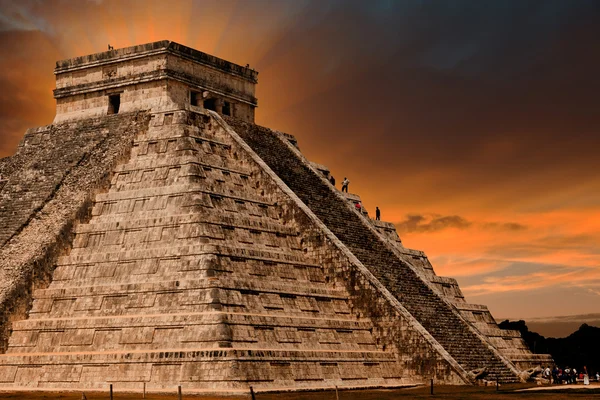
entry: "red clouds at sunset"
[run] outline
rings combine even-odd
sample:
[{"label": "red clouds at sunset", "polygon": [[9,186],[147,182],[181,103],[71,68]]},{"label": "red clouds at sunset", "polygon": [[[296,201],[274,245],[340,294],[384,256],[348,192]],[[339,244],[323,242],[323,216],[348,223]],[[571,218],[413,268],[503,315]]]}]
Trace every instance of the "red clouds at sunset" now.
[{"label": "red clouds at sunset", "polygon": [[259,70],[257,123],[295,135],[305,156],[329,167],[339,182],[345,175],[351,180],[350,191],[359,194],[372,215],[376,205],[382,210],[382,219],[395,223],[405,246],[426,251],[438,275],[457,277],[468,302],[487,304],[496,317],[533,317],[588,313],[600,311],[600,118],[600,81],[597,76],[600,64],[596,38],[600,37],[600,6],[594,1],[409,2],[263,1],[103,1],[1,2],[0,21],[0,157],[12,155],[27,128],[51,123],[54,115],[54,61],[106,50],[109,43],[116,48],[167,39]]}]

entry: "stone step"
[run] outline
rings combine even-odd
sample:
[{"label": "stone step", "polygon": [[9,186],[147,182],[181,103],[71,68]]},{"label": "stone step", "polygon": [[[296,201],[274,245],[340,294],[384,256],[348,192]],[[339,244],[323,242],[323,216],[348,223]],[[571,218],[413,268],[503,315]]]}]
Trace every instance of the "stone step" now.
[{"label": "stone step", "polygon": [[[207,215],[216,214],[217,210],[213,205],[209,196],[200,197],[200,202],[194,201],[190,201],[178,208],[160,209],[140,211],[136,211],[131,214],[102,213],[103,206],[93,208],[93,219],[89,222],[92,224],[99,224],[134,223],[139,220],[160,219],[188,216],[195,214],[202,215]],[[225,219],[232,218],[240,218],[279,224],[279,216],[274,207],[255,206],[253,211],[247,210],[243,213],[238,210],[233,210],[219,209],[215,219],[221,216]]]},{"label": "stone step", "polygon": [[111,192],[129,192],[149,188],[156,188],[188,182],[191,184],[201,182],[208,188],[219,186],[226,186],[230,189],[242,192],[248,191],[249,181],[250,177],[244,173],[232,172],[232,168],[214,167],[204,163],[197,162],[184,164],[180,166],[153,168],[148,168],[131,172],[124,172],[116,174],[111,183]]},{"label": "stone step", "polygon": [[112,231],[80,235],[75,241],[71,256],[116,253],[121,251],[134,252],[143,252],[171,246],[176,246],[180,248],[191,247],[200,243],[210,243],[214,245],[222,245],[252,247],[257,251],[269,251],[284,252],[289,255],[298,254],[303,254],[303,250],[300,244],[300,240],[295,236],[278,235],[271,232],[264,232],[254,229],[242,229],[231,226],[222,226],[207,224],[181,224],[183,225],[166,226],[144,229],[134,229],[123,231]]},{"label": "stone step", "polygon": [[110,192],[102,194],[98,194],[95,199],[96,203],[111,202],[157,197],[174,196],[195,193],[204,193],[210,196],[217,197],[224,197],[247,202],[270,206],[273,203],[267,198],[248,193],[242,195],[217,190],[219,189],[207,190],[205,184],[195,184],[181,184],[155,188],[141,189],[131,191],[115,192]]},{"label": "stone step", "polygon": [[529,351],[525,351],[519,352],[512,350],[511,352],[510,350],[505,353],[513,362],[536,362],[538,365],[542,363],[549,363],[554,364],[551,354],[534,354]]},{"label": "stone step", "polygon": [[150,132],[148,136],[138,137],[134,143],[134,147],[138,150],[139,154],[145,154],[152,155],[168,153],[172,153],[183,150],[191,150],[202,151],[208,154],[217,154],[221,156],[230,154],[231,144],[223,142],[218,137],[209,138],[202,134],[199,137],[189,133],[185,134],[185,128],[176,128],[168,132]]},{"label": "stone step", "polygon": [[108,326],[127,328],[132,327],[154,326],[158,327],[178,325],[191,325],[224,323],[232,325],[267,326],[340,330],[358,330],[369,331],[373,326],[368,318],[355,319],[346,317],[328,318],[318,318],[314,316],[306,316],[290,314],[277,316],[252,313],[227,313],[214,311],[199,313],[183,313],[144,315],[130,315],[115,317],[106,317],[105,316],[74,318],[30,319],[13,322],[13,331],[83,329],[100,328]]},{"label": "stone step", "polygon": [[[213,136],[208,136],[205,134],[184,134],[176,133],[172,130],[161,133],[154,133],[150,132],[149,136],[143,137],[139,137],[134,140],[134,144],[140,145],[144,143],[153,143],[158,141],[171,140],[192,139],[194,143],[198,144],[206,142],[207,143],[212,144],[223,147],[226,149],[231,149],[231,144],[223,141]],[[181,131],[184,132],[183,128]]]},{"label": "stone step", "polygon": [[395,359],[388,354],[377,352],[284,351],[276,349],[253,350],[245,349],[199,349],[194,350],[182,349],[150,352],[100,353],[84,353],[78,356],[60,355],[22,355],[27,364],[20,363],[19,357],[0,356],[3,363],[0,379],[0,388],[14,387],[42,389],[85,390],[95,389],[106,391],[110,382],[117,391],[140,391],[144,382],[148,391],[176,391],[175,383],[180,384],[184,390],[199,391],[210,389],[212,391],[248,393],[248,385],[267,390],[310,388],[335,385],[348,388],[373,386],[400,385],[403,380]]},{"label": "stone step", "polygon": [[[322,302],[306,297],[297,298],[292,302],[276,302],[270,301],[277,298],[264,296],[260,297],[244,298],[239,302],[231,301],[227,303],[226,297],[218,302],[203,299],[185,300],[178,298],[173,299],[173,295],[165,294],[149,306],[142,304],[132,304],[131,298],[117,298],[113,297],[98,306],[91,304],[76,303],[70,299],[64,299],[58,302],[60,308],[56,311],[50,307],[50,311],[37,310],[41,312],[30,313],[30,319],[74,318],[91,317],[117,317],[137,315],[154,315],[158,313],[168,314],[173,312],[173,307],[171,303],[181,302],[177,307],[177,311],[191,313],[216,311],[231,312],[251,312],[268,316],[288,316],[292,314],[309,317],[334,318],[341,316],[348,316],[352,314],[351,310],[346,302],[341,300],[334,300],[327,302]],[[322,305],[328,306],[323,310]],[[168,300],[162,302],[163,298]]]},{"label": "stone step", "polygon": [[166,280],[174,280],[207,279],[223,276],[233,279],[243,280],[252,279],[267,279],[271,282],[286,284],[292,281],[299,285],[318,285],[323,284],[328,280],[321,267],[310,267],[285,263],[247,259],[232,259],[228,257],[220,257],[213,254],[198,256],[184,256],[135,260],[123,262],[115,262],[84,264],[80,265],[76,264],[57,266],[53,274],[52,288],[59,288],[86,285],[91,286],[116,284],[126,282],[130,284],[136,283],[159,282]]},{"label": "stone step", "polygon": [[74,233],[78,234],[102,232],[165,226],[170,226],[187,224],[202,223],[266,232],[283,234],[290,236],[297,236],[298,232],[296,228],[285,225],[280,222],[254,216],[238,215],[240,214],[218,215],[207,211],[203,213],[173,215],[150,218],[145,218],[105,222],[94,222],[94,220],[86,224],[81,224],[74,228]]},{"label": "stone step", "polygon": [[188,348],[200,345],[211,347],[260,347],[287,348],[297,350],[374,350],[376,345],[370,331],[370,324],[364,321],[264,316],[249,314],[198,313],[192,314],[137,316],[110,318],[103,317],[89,318],[32,320],[14,325],[7,354],[29,352],[74,352],[117,349],[124,350],[159,349],[177,344],[180,348]]},{"label": "stone step", "polygon": [[210,212],[224,214],[237,214],[252,217],[276,220],[281,219],[275,207],[262,204],[250,203],[241,200],[211,196],[205,193],[191,193],[178,196],[156,198],[115,202],[97,203],[92,210],[95,222],[116,221],[133,221],[139,219],[165,217],[175,214],[182,214]]},{"label": "stone step", "polygon": [[226,167],[209,164],[198,159],[198,156],[184,156],[156,159],[155,160],[147,158],[142,159],[132,158],[128,163],[117,166],[114,171],[116,177],[120,174],[142,172],[151,169],[168,169],[174,167],[182,167],[188,165],[196,165],[202,167],[206,166],[211,168],[218,169],[234,174],[243,175],[247,177],[251,177],[251,171],[247,168],[235,168],[231,166]]},{"label": "stone step", "polygon": [[462,302],[458,302],[454,304],[456,308],[462,311],[466,311],[485,312],[489,312],[488,307],[484,305]]},{"label": "stone step", "polygon": [[96,263],[119,262],[123,262],[152,259],[163,259],[183,256],[206,255],[213,255],[231,257],[237,259],[248,259],[269,262],[288,264],[316,268],[322,268],[317,264],[312,262],[304,255],[300,255],[295,252],[291,252],[277,251],[277,249],[264,249],[258,250],[253,246],[245,246],[239,245],[234,247],[226,245],[206,244],[202,245],[176,246],[159,247],[142,251],[133,251],[123,250],[115,252],[82,254],[73,254],[59,257],[57,264],[58,266],[67,265],[75,265]]},{"label": "stone step", "polygon": [[306,313],[323,317],[342,314],[350,314],[347,293],[316,282],[307,282],[266,280],[262,277],[244,277],[234,278],[226,277],[191,280],[159,280],[155,282],[127,283],[122,281],[112,285],[90,285],[90,282],[82,281],[79,285],[56,287],[52,285],[47,289],[36,290],[34,294],[35,299],[29,314],[31,319],[61,318],[70,315],[74,317],[112,315],[131,315],[154,314],[161,312],[173,313],[174,304],[179,312],[195,312],[221,310],[241,312],[254,310],[260,313],[272,313],[283,314],[291,312]]},{"label": "stone step", "polygon": [[330,361],[347,362],[352,361],[367,362],[396,360],[394,354],[380,350],[366,351],[346,351],[342,352],[323,350],[319,351],[301,350],[285,350],[265,348],[259,349],[229,348],[216,350],[212,348],[198,347],[194,349],[166,348],[159,351],[109,351],[82,353],[71,353],[67,352],[34,354],[28,353],[14,353],[0,355],[1,366],[14,365],[47,365],[66,364],[75,365],[82,364],[89,365],[119,363],[129,363],[169,361],[178,361],[183,362],[220,360],[257,361],[263,360],[268,361]]},{"label": "stone step", "polygon": [[145,196],[114,201],[104,201],[96,203],[92,212],[93,216],[112,214],[118,214],[121,219],[138,219],[144,212],[151,211],[159,215],[167,215],[175,210],[178,214],[183,211],[192,212],[200,207],[212,209],[216,212],[225,211],[257,216],[268,216],[274,219],[280,218],[274,213],[273,204],[266,199],[262,201],[256,197],[249,199],[243,196],[234,196],[226,194],[224,190],[218,188],[211,190],[191,190],[170,195]]},{"label": "stone step", "polygon": [[177,157],[186,156],[194,156],[205,159],[211,164],[216,163],[242,164],[236,157],[236,153],[232,151],[230,145],[226,144],[221,144],[217,141],[208,141],[200,138],[184,137],[169,137],[167,138],[150,138],[134,143],[132,153],[133,159],[160,159],[166,156],[173,156]]},{"label": "stone step", "polygon": [[324,330],[309,328],[295,328],[232,326],[187,325],[187,326],[128,328],[108,327],[93,329],[79,330],[15,332],[15,339],[10,342],[6,354],[46,354],[69,352],[94,352],[98,350],[109,351],[116,349],[123,351],[153,351],[175,346],[179,349],[194,349],[200,347],[217,349],[228,348],[259,349],[268,348],[280,350],[311,351],[375,351],[378,347],[368,332],[348,332],[340,333],[335,330]]},{"label": "stone step", "polygon": [[90,286],[80,285],[76,287],[53,288],[52,286],[46,289],[35,289],[34,294],[35,300],[47,299],[70,298],[124,294],[178,292],[215,289],[246,291],[250,291],[254,294],[265,293],[320,297],[332,299],[340,299],[344,300],[348,298],[346,292],[340,289],[334,289],[324,284],[312,284],[303,286],[296,282],[275,282],[257,278],[235,279],[228,277],[221,277],[217,279],[185,280],[138,283],[126,283],[110,285],[100,285]]}]

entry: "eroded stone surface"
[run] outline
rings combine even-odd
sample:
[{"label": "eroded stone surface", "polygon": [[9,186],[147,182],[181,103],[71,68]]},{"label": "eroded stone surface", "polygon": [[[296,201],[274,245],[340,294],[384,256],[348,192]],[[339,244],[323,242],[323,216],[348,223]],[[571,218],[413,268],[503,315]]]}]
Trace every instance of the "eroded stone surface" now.
[{"label": "eroded stone surface", "polygon": [[91,221],[76,228],[71,254],[59,258],[50,287],[36,290],[28,320],[15,322],[6,355],[0,360],[4,366],[16,366],[13,384],[20,386],[80,388],[99,387],[111,381],[131,390],[147,381],[149,389],[159,389],[180,381],[187,383],[186,388],[245,389],[251,384],[262,389],[314,385],[363,386],[396,385],[411,382],[392,353],[378,345],[369,316],[355,316],[347,292],[330,278],[327,269],[334,266],[320,264],[308,252],[299,224],[288,214],[294,206],[210,117],[182,111],[171,114],[153,114],[148,132],[135,139],[130,161],[115,168],[109,191],[96,195]]},{"label": "eroded stone surface", "polygon": [[394,386],[426,382],[471,383],[472,371],[485,368],[489,378],[509,382],[518,380],[520,370],[546,358],[532,356],[516,332],[499,330],[486,306],[467,304],[455,280],[437,276],[423,252],[404,248],[392,224],[370,220],[365,209],[359,214],[352,206],[361,197],[337,192],[327,183],[328,167],[308,162],[298,151],[296,138],[253,125],[256,72],[168,41],[164,41],[57,62],[57,117],[53,125],[28,131],[15,156],[0,160],[0,300],[5,354],[0,357],[0,388],[103,389],[111,382],[121,390],[139,390],[145,382],[149,390],[167,390],[181,383],[187,392],[267,390],[296,390],[309,388]]},{"label": "eroded stone surface", "polygon": [[0,347],[5,350],[11,321],[16,318],[24,318],[29,305],[32,289],[46,284],[50,280],[56,257],[67,251],[70,245],[72,228],[80,219],[87,219],[95,191],[104,189],[113,166],[128,153],[134,137],[141,131],[146,131],[149,117],[146,113],[132,113],[78,123],[60,124],[31,130],[26,134],[15,155],[7,159],[1,173],[5,182],[0,192],[0,310]]}]

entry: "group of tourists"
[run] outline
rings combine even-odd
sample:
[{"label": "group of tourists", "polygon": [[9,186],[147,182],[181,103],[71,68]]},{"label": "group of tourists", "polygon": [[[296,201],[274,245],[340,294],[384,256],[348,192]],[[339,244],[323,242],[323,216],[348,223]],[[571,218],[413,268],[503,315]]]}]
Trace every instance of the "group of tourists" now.
[{"label": "group of tourists", "polygon": [[[348,186],[350,182],[345,176],[342,182],[342,184],[341,191],[344,192],[348,193]],[[361,212],[363,207],[360,201],[356,202],[355,203],[355,207],[358,212]],[[331,185],[335,187],[336,181],[333,175],[329,175],[329,181]],[[376,220],[380,220],[381,216],[380,208],[376,207],[376,214],[375,218]]]},{"label": "group of tourists", "polygon": [[[345,177],[343,181],[342,182],[342,186],[341,191],[344,192],[348,193],[348,186],[350,182],[346,177]],[[330,175],[329,177],[329,181],[331,184],[331,185],[335,187],[336,181],[333,175]]]},{"label": "group of tourists", "polygon": [[576,368],[571,368],[567,366],[563,368],[556,366],[552,369],[548,365],[543,371],[543,377],[551,383],[558,384],[575,384],[582,381],[584,385],[589,385],[591,380],[595,380],[600,383],[600,372],[596,372],[594,375],[589,374],[586,365],[583,369],[578,371]]}]

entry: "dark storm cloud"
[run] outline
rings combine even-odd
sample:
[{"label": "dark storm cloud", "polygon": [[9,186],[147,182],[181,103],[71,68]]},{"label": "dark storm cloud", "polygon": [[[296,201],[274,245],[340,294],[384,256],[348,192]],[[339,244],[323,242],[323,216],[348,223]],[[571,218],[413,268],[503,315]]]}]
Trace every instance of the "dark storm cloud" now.
[{"label": "dark storm cloud", "polygon": [[491,257],[500,258],[509,258],[514,257],[527,258],[545,255],[558,251],[570,251],[574,254],[582,255],[595,256],[600,254],[597,236],[589,234],[554,234],[533,238],[526,242],[505,244],[503,243],[494,243],[486,249],[486,254]]},{"label": "dark storm cloud", "polygon": [[[589,178],[600,163],[595,155],[600,146],[598,117],[600,80],[594,78],[600,65],[600,54],[593,50],[600,35],[599,2],[456,2],[394,2],[383,16],[359,12],[364,5],[353,4],[329,11],[330,25],[313,25],[313,31],[302,37],[293,30],[272,50],[296,59],[288,64],[303,67],[284,71],[286,79],[306,82],[315,92],[281,109],[267,97],[263,97],[258,117],[297,135],[304,150],[318,160],[327,160],[332,168],[344,167],[344,174],[364,175],[360,184],[367,184],[367,174],[389,179],[392,172],[410,176],[436,168],[447,168],[461,177],[452,181],[444,174],[438,174],[439,181],[428,181],[428,189],[443,194],[497,189],[501,184],[505,189],[498,200],[512,201],[525,195],[535,196],[553,182],[568,185]],[[514,179],[537,173],[532,183]],[[289,55],[289,47],[311,49]],[[338,66],[323,73],[325,64],[337,62]],[[287,93],[278,86],[272,93]],[[305,60],[309,54],[319,54],[311,60]],[[431,198],[431,193],[423,193],[423,197]]]},{"label": "dark storm cloud", "polygon": [[497,223],[499,222],[492,222],[490,223],[486,223],[482,224],[483,228],[488,229],[494,230],[517,231],[521,231],[527,229],[527,226],[524,225],[519,223],[511,222]]},{"label": "dark storm cloud", "polygon": [[500,231],[521,231],[527,229],[525,225],[513,222],[491,222],[481,223],[470,221],[463,217],[456,215],[445,216],[437,215],[430,215],[410,214],[402,221],[394,223],[399,233],[424,232],[435,232],[451,228],[461,229],[462,230],[473,227],[479,227],[487,230]]},{"label": "dark storm cloud", "polygon": [[48,40],[46,34],[35,31],[0,31],[0,47],[2,54],[0,61],[0,123],[0,157],[12,154],[23,135],[28,128],[50,123],[54,114],[52,92],[54,78],[52,71],[58,54]]},{"label": "dark storm cloud", "polygon": [[[599,153],[600,65],[600,2],[592,0],[386,1],[322,0],[208,1],[110,0],[98,1],[38,0],[0,1],[0,157],[13,153],[26,128],[51,123],[54,114],[53,71],[55,60],[104,50],[107,43],[123,47],[167,38],[241,64],[249,63],[259,71],[257,123],[294,134],[307,158],[328,165],[335,177],[349,176],[352,191],[360,194],[368,210],[378,204],[386,220],[396,220],[404,243],[431,241],[432,245],[421,247],[447,271],[462,277],[474,276],[471,293],[499,293],[485,301],[493,307],[501,303],[521,309],[539,306],[535,315],[596,305],[591,302],[575,302],[576,294],[598,292],[596,268],[600,201]],[[555,300],[559,285],[571,285],[573,280],[580,286],[550,311],[546,305]],[[552,265],[559,264],[579,268],[567,280]],[[543,301],[530,295],[537,288],[551,287]],[[502,271],[481,284],[485,271]],[[510,265],[521,257],[532,263]],[[420,211],[403,219],[409,209]],[[528,277],[527,270],[541,276]]]},{"label": "dark storm cloud", "polygon": [[449,228],[465,229],[471,226],[471,222],[459,216],[436,216],[428,217],[421,215],[408,215],[405,220],[395,224],[399,233],[414,232],[431,232],[438,231]]},{"label": "dark storm cloud", "polygon": [[[447,197],[505,187],[495,201],[511,201],[524,195],[534,196],[554,181],[573,183],[593,175],[600,162],[596,154],[599,146],[597,113],[600,82],[596,77],[600,62],[596,41],[600,34],[599,2],[591,1],[514,1],[453,1],[372,1],[238,2],[216,49],[225,48],[227,43],[247,42],[249,46],[268,41],[267,50],[247,60],[261,72],[261,82],[258,86],[258,122],[296,134],[308,156],[355,177],[353,182],[360,187],[401,174],[396,181],[400,187],[404,177],[442,168],[448,172],[428,176],[426,188],[415,187],[415,195],[434,202],[433,192]],[[42,63],[38,52],[50,43],[31,42],[16,31],[25,30],[49,36],[57,48],[76,47],[76,37],[61,34],[71,30],[61,15],[67,10],[84,16],[105,5],[92,2],[55,2],[45,8],[42,2],[8,2],[0,11],[0,25],[7,39],[0,44],[3,54],[25,65],[34,65],[51,80],[50,65],[61,56],[48,53]],[[23,86],[21,78],[0,84],[4,98],[29,97],[30,103],[18,103],[22,114],[39,115],[40,95]],[[0,110],[0,118],[16,118],[12,126],[32,126],[32,117],[16,116],[11,106]],[[0,154],[7,154],[17,145],[11,137],[22,135],[22,128],[18,133],[1,132]],[[515,181],[525,173],[540,173],[533,182]],[[273,33],[252,22],[259,19],[267,25],[282,26]],[[47,124],[52,116],[37,117]],[[566,164],[579,168],[566,171]],[[12,56],[16,43],[21,49]],[[2,64],[3,71],[14,66]],[[133,1],[131,7],[144,5]]]}]

